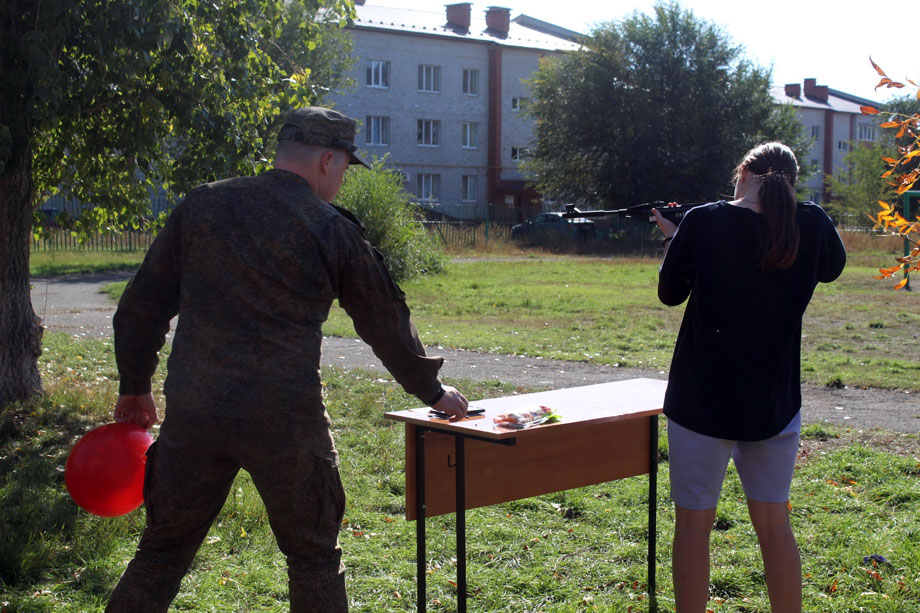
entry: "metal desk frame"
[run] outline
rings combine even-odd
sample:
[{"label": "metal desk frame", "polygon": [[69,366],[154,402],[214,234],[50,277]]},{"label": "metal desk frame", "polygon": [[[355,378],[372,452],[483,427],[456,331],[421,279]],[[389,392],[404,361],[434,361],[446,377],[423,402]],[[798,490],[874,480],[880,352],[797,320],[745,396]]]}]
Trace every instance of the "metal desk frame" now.
[{"label": "metal desk frame", "polygon": [[[425,492],[425,440],[427,431],[453,435],[455,444],[455,468],[457,573],[458,613],[467,613],[466,538],[465,498],[466,494],[465,440],[470,439],[511,446],[516,444],[516,438],[494,439],[419,425],[415,425],[416,510],[417,580],[418,596],[417,612],[423,613],[427,610],[426,579],[427,560],[425,519],[426,515]],[[649,417],[649,450],[648,559],[647,581],[651,612],[657,611],[656,585],[656,527],[658,443],[658,414]]]}]

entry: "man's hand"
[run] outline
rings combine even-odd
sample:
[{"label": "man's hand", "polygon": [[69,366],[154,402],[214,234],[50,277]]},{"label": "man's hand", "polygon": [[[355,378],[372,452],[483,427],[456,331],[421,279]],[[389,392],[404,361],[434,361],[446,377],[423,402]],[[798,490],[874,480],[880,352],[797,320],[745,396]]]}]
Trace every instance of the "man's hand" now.
[{"label": "man's hand", "polygon": [[114,412],[114,418],[116,422],[128,422],[133,423],[147,429],[149,429],[159,421],[152,393],[136,395],[123,394],[119,395]]},{"label": "man's hand", "polygon": [[450,421],[457,421],[464,418],[469,405],[468,400],[455,388],[444,384],[443,388],[445,392],[441,399],[431,408],[450,415]]}]

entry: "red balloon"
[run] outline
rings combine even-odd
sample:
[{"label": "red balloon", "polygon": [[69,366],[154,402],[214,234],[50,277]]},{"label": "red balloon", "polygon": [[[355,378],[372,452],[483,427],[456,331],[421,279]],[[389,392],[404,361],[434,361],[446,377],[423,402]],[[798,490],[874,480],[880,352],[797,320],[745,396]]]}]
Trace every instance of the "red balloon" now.
[{"label": "red balloon", "polygon": [[78,441],[69,454],[65,469],[65,480],[67,488],[74,502],[89,513],[104,517],[113,517],[123,515],[137,509],[143,502],[143,489],[146,461],[146,451],[153,441],[149,433],[142,427],[126,422],[120,422],[100,426],[87,433]]}]

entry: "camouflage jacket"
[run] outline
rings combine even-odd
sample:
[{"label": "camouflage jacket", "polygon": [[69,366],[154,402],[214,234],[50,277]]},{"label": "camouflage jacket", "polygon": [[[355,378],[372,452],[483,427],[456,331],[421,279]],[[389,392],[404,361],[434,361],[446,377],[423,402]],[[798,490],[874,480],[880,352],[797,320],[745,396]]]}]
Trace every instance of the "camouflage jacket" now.
[{"label": "camouflage jacket", "polygon": [[303,177],[277,168],[258,176],[226,180],[195,187],[172,213],[122,297],[113,321],[121,393],[136,394],[150,392],[152,376],[172,318],[179,315],[169,361],[165,391],[171,415],[175,406],[223,415],[268,403],[294,408],[317,396],[306,391],[320,385],[321,327],[335,298],[353,320],[356,332],[366,341],[404,389],[426,403],[436,397],[441,388],[438,374],[443,358],[428,357],[410,317],[404,295],[391,278],[379,252],[370,245],[359,222],[348,213],[320,200]]}]

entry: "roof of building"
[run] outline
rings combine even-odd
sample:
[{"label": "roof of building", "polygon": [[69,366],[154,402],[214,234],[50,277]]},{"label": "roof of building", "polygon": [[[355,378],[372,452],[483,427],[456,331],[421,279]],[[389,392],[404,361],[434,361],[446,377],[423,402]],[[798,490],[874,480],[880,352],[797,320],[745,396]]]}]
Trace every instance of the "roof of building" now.
[{"label": "roof of building", "polygon": [[864,105],[879,107],[879,102],[867,99],[824,86],[826,90],[826,100],[824,95],[816,96],[809,95],[799,87],[799,95],[790,95],[789,90],[790,86],[775,86],[770,89],[775,101],[780,104],[791,104],[799,108],[809,108],[823,110],[831,110],[835,112],[861,114],[860,107]]},{"label": "roof of building", "polygon": [[487,27],[485,11],[470,10],[470,25],[468,29],[448,23],[445,12],[438,12],[377,6],[371,4],[355,5],[357,18],[349,25],[354,28],[393,32],[405,34],[443,37],[452,39],[494,43],[505,46],[557,51],[575,50],[579,46],[575,41],[583,34],[521,14],[510,20],[507,34]]}]

